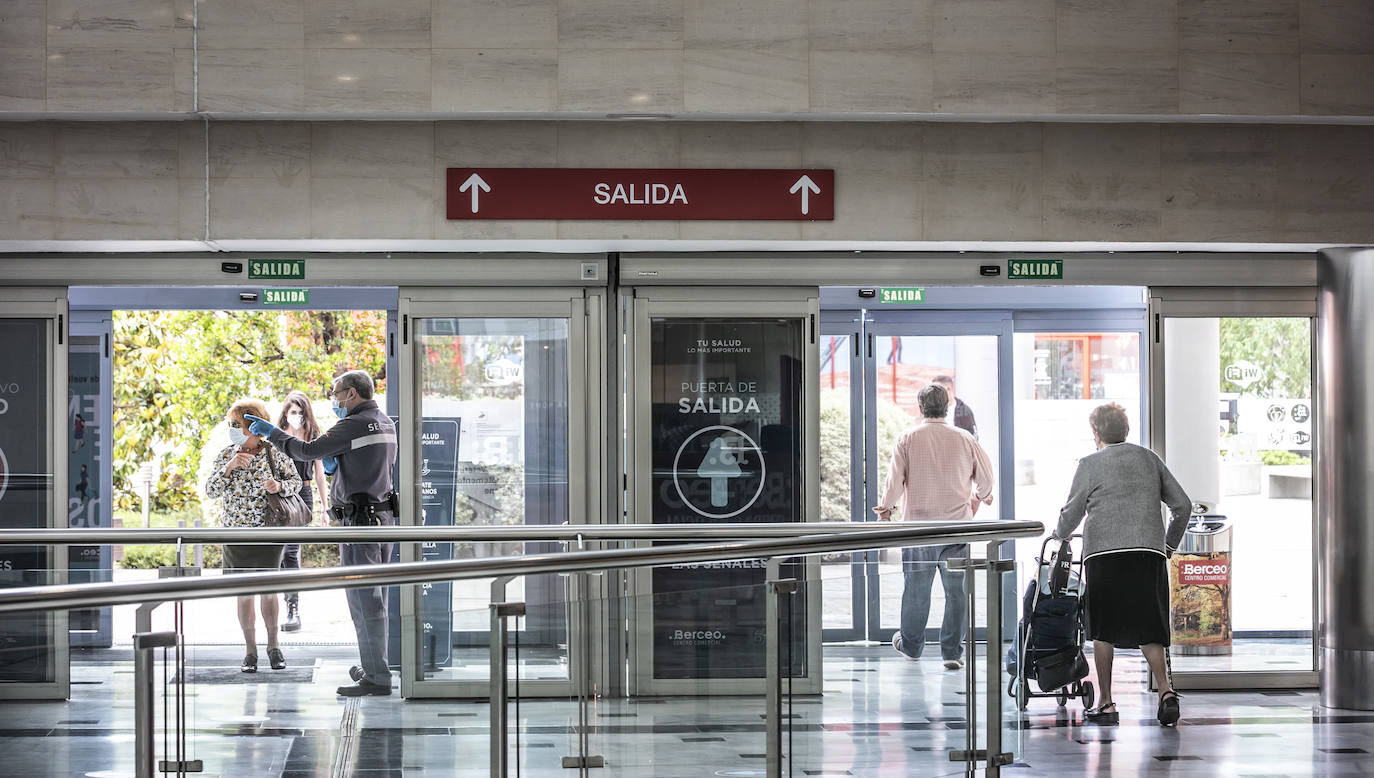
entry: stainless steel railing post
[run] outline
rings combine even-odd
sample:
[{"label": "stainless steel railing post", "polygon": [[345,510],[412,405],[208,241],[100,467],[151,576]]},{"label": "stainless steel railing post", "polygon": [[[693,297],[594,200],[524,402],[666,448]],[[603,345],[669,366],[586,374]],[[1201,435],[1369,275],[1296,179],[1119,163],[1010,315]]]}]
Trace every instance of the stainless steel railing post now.
[{"label": "stainless steel railing post", "polygon": [[999,560],[1001,541],[992,541],[987,545],[988,567],[986,592],[987,608],[985,681],[987,685],[986,737],[987,743],[985,777],[994,778],[1000,777],[1000,767],[1012,763],[1012,754],[1002,752],[1002,666],[1001,661],[1003,609],[1002,605],[1003,577],[1005,573],[1014,569],[1014,560]]},{"label": "stainless steel railing post", "polygon": [[781,778],[782,748],[782,697],[781,688],[782,670],[779,656],[781,644],[780,621],[782,611],[780,595],[796,593],[799,582],[795,579],[781,579],[780,574],[781,557],[772,557],[767,562],[766,577],[765,652],[766,688],[766,778]]},{"label": "stainless steel railing post", "polygon": [[511,616],[524,616],[526,605],[522,602],[494,602],[490,604],[491,618],[490,697],[490,775],[494,778],[505,778],[507,774],[507,705],[508,701],[506,652],[507,646],[507,618]]}]

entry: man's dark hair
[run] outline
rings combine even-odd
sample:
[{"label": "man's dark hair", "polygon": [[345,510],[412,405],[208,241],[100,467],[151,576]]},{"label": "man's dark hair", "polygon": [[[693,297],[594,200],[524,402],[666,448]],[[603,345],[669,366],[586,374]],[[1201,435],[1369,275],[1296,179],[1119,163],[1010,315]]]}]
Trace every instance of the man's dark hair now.
[{"label": "man's dark hair", "polygon": [[954,383],[953,377],[946,375],[939,375],[931,379],[931,383],[938,384],[948,387],[952,387]]},{"label": "man's dark hair", "polygon": [[362,400],[371,400],[374,392],[374,384],[372,378],[367,372],[360,370],[353,370],[340,375],[336,380],[336,388],[341,389],[353,388]]},{"label": "man's dark hair", "polygon": [[918,392],[917,399],[923,418],[944,418],[947,412],[949,403],[947,391],[941,386],[931,383]]}]

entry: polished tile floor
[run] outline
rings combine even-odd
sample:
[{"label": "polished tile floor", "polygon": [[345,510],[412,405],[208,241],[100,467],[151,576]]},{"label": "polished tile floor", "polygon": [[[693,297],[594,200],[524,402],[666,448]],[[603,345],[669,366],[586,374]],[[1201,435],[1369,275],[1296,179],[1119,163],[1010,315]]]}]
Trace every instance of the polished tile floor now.
[{"label": "polished tile floor", "polygon": [[[190,757],[204,761],[204,776],[476,776],[488,774],[487,702],[405,701],[398,697],[343,700],[333,694],[352,658],[347,647],[321,647],[295,657],[291,676],[242,679],[204,669],[236,666],[239,657],[229,649],[197,651],[193,677],[229,679],[232,683],[195,683],[188,699]],[[1007,776],[1110,775],[1293,776],[1374,774],[1374,713],[1322,709],[1314,692],[1189,693],[1183,701],[1183,720],[1177,729],[1162,729],[1153,722],[1154,696],[1142,690],[1139,660],[1126,653],[1118,664],[1117,695],[1124,716],[1119,728],[1084,725],[1077,701],[1058,709],[1053,699],[1032,700],[1024,717],[1006,705],[1006,748],[1017,756]],[[907,661],[887,647],[839,647],[826,649],[824,694],[791,701],[784,773],[799,776],[937,776],[962,774],[946,753],[967,744],[965,675],[943,670],[938,661]],[[604,756],[607,767],[589,771],[594,776],[763,776],[764,727],[762,698],[746,697],[601,699],[589,710],[589,753]],[[73,699],[65,703],[6,703],[0,706],[0,774],[8,776],[120,776],[133,774],[132,664],[115,651],[78,656],[73,665]],[[569,700],[527,700],[510,710],[520,736],[512,739],[511,774],[538,776],[576,775],[560,766],[561,757],[577,753],[576,706]],[[981,718],[985,698],[981,688],[975,701]]]}]

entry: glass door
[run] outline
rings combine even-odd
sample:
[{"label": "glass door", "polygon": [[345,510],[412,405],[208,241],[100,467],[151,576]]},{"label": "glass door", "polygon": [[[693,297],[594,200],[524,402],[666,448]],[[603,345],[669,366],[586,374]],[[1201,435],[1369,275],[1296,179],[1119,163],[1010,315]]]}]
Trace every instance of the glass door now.
[{"label": "glass door", "polygon": [[[1012,494],[1002,479],[1010,455],[1009,416],[1002,404],[1009,394],[1003,384],[1009,377],[1011,314],[1004,312],[951,312],[869,311],[865,329],[866,351],[865,419],[870,456],[867,466],[867,507],[881,502],[898,440],[923,422],[916,395],[927,385],[941,385],[952,398],[942,422],[970,433],[990,460],[995,481],[992,504],[979,504],[974,517],[985,520],[1014,515],[1004,499]],[[938,644],[946,593],[941,584],[924,580],[916,566],[903,564],[903,549],[888,549],[870,554],[867,564],[868,640],[888,643],[902,626],[904,607],[907,621],[918,621],[926,613],[925,642]],[[983,625],[986,614],[979,610],[977,625]]]},{"label": "glass door", "polygon": [[[0,300],[0,365],[5,365],[0,384],[0,529],[50,529],[67,526],[67,456],[72,440],[67,422],[67,351],[65,290],[44,295],[41,290],[6,290]],[[66,699],[69,695],[67,612],[61,610],[4,615],[0,620],[0,699]],[[66,581],[66,560],[54,555],[53,546],[7,546],[0,550],[0,587],[14,587],[57,584]]]},{"label": "glass door", "polygon": [[[826,311],[822,315],[819,349],[819,371],[820,521],[865,521],[871,518],[864,499],[863,392],[866,356],[862,347],[862,313],[847,311]],[[869,552],[823,555],[819,559],[822,582],[822,639],[826,642],[866,640],[867,601],[865,575]]]},{"label": "glass door", "polygon": [[[629,502],[633,521],[654,524],[798,522],[817,518],[819,483],[816,473],[818,317],[814,290],[708,289],[635,289],[629,358]],[[633,692],[644,694],[747,694],[764,692],[766,611],[764,559],[633,570],[631,622]],[[801,625],[786,644],[792,663],[793,688],[808,693],[820,691],[820,634],[809,626],[819,623],[819,600],[809,582],[792,602],[791,623]],[[815,561],[784,562],[782,576],[810,582],[818,578]]]},{"label": "glass door", "polygon": [[[576,454],[585,443],[583,414],[575,409],[585,409],[584,299],[581,290],[575,292],[516,291],[520,298],[503,304],[496,293],[483,294],[483,300],[420,301],[402,296],[402,316],[414,384],[406,399],[415,404],[410,417],[417,446],[410,453],[410,495],[418,509],[405,513],[428,525],[552,525],[586,522],[585,458]],[[402,676],[409,681],[407,696],[480,696],[489,692],[489,604],[496,599],[526,603],[527,616],[517,623],[521,694],[567,695],[580,658],[570,652],[572,628],[568,620],[568,577],[557,574],[431,584],[411,589],[402,611],[411,616],[403,625],[403,654],[413,666]],[[557,552],[561,543],[512,543],[475,544],[429,543],[408,550],[411,559],[447,559]]]},{"label": "glass door", "polygon": [[1157,364],[1154,377],[1156,424],[1163,427],[1155,445],[1200,512],[1171,562],[1172,665],[1181,688],[1315,685],[1314,462],[1317,451],[1313,370],[1315,318],[1264,303],[1211,312],[1223,315],[1194,315],[1205,311],[1174,305],[1167,298],[1155,300]]}]

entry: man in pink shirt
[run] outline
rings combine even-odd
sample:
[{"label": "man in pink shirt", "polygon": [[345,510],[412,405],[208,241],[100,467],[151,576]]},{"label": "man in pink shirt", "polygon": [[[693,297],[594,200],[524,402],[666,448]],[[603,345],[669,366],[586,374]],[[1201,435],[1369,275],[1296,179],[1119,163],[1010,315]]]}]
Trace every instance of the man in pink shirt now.
[{"label": "man in pink shirt", "polygon": [[[989,457],[973,436],[945,421],[950,397],[944,388],[932,383],[919,391],[917,399],[924,421],[898,439],[893,453],[882,503],[872,509],[883,520],[889,520],[900,501],[903,521],[943,521],[972,519],[980,504],[991,504],[995,479]],[[904,586],[901,609],[901,628],[892,638],[894,649],[911,659],[919,659],[923,651],[925,628],[929,616],[932,582],[938,570],[945,594],[944,616],[939,636],[945,668],[955,670],[962,667],[963,637],[967,620],[963,571],[949,570],[945,560],[969,556],[968,544],[905,548],[903,552]]]}]

